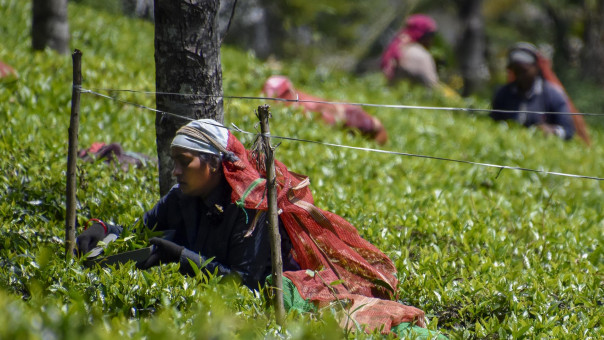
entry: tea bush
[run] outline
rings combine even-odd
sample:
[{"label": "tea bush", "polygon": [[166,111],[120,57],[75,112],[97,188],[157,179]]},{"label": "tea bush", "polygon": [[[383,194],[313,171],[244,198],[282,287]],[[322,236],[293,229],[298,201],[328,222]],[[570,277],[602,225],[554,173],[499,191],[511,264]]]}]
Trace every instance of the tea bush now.
[{"label": "tea bush", "polygon": [[[391,256],[399,272],[399,301],[424,309],[431,329],[438,329],[452,338],[602,338],[604,303],[602,279],[604,214],[601,202],[604,187],[600,181],[494,168],[428,159],[338,148],[317,144],[283,140],[275,155],[293,170],[310,176],[317,205],[351,220],[364,237]],[[172,265],[141,272],[130,266],[103,269],[85,268],[79,260],[64,260],[65,171],[71,92],[71,58],[48,51],[33,53],[30,48],[30,1],[0,0],[1,60],[12,65],[20,76],[0,81],[0,117],[5,124],[0,133],[0,311],[0,338],[24,339],[80,338],[84,339],[139,338],[372,338],[376,335],[342,333],[329,311],[322,315],[290,314],[284,328],[277,327],[264,294],[215,277],[183,277]],[[384,150],[602,177],[604,173],[602,130],[592,129],[593,145],[589,149],[578,140],[567,142],[541,136],[539,131],[491,122],[484,114],[370,107],[366,109],[384,123],[391,137]],[[462,100],[445,97],[405,83],[389,89],[380,74],[357,77],[297,61],[259,61],[252,55],[224,45],[222,52],[224,94],[236,96],[258,96],[264,80],[271,74],[287,74],[298,89],[337,101],[416,105],[488,108],[488,99]],[[154,91],[153,26],[147,22],[118,16],[70,2],[71,47],[83,50],[83,87],[88,89],[111,88]],[[153,166],[124,172],[102,162],[78,164],[78,221],[82,224],[90,217],[98,217],[127,226],[128,236],[136,219],[158,199],[157,173]],[[81,101],[80,148],[97,141],[120,143],[128,150],[155,155],[154,112],[83,92]],[[275,135],[367,148],[378,148],[373,142],[351,133],[325,125],[296,109],[274,102],[225,98],[225,122],[252,132],[257,131],[254,110],[264,102],[272,106],[271,132]],[[154,107],[153,96],[140,93],[111,93],[120,99]],[[112,252],[144,246],[143,240],[126,236],[113,246]],[[236,133],[248,145],[253,136]]]}]

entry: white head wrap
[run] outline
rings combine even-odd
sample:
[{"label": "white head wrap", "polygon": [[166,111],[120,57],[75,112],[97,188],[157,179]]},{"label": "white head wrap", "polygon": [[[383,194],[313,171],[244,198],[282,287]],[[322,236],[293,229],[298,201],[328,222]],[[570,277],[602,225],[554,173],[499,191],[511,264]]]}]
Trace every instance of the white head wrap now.
[{"label": "white head wrap", "polygon": [[537,61],[537,57],[538,49],[534,45],[525,42],[521,42],[514,45],[510,50],[508,54],[508,66],[514,63],[535,64]]},{"label": "white head wrap", "polygon": [[225,156],[229,160],[234,154],[226,149],[228,140],[229,132],[223,125],[211,119],[199,119],[189,123],[178,130],[171,144],[171,147],[178,147],[193,151]]}]

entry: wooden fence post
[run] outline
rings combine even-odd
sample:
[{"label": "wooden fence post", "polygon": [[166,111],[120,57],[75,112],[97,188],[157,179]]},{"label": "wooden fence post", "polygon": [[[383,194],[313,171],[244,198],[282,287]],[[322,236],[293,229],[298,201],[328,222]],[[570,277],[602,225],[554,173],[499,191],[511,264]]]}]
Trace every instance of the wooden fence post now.
[{"label": "wooden fence post", "polygon": [[282,270],[283,266],[281,250],[281,239],[279,231],[276,184],[276,178],[273,150],[270,143],[270,135],[269,122],[270,114],[268,105],[262,105],[258,107],[258,114],[261,125],[262,138],[266,155],[265,162],[266,166],[267,188],[268,212],[270,227],[271,254],[274,301],[277,323],[283,325],[285,314],[283,296]]},{"label": "wooden fence post", "polygon": [[70,258],[74,255],[75,243],[76,209],[76,167],[78,140],[80,101],[80,96],[82,80],[81,67],[81,62],[82,52],[76,49],[72,54],[73,66],[73,79],[71,109],[70,122],[68,133],[69,137],[67,164],[66,197],[65,251],[66,258]]}]

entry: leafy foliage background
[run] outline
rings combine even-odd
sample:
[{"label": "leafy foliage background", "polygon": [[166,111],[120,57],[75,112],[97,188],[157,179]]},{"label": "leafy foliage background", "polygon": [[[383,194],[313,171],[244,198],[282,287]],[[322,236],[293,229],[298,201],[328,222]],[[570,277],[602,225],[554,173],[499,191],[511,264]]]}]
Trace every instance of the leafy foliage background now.
[{"label": "leafy foliage background", "polygon": [[[453,338],[516,338],[521,337],[602,338],[603,292],[603,183],[596,181],[489,168],[417,158],[356,151],[283,140],[275,155],[293,170],[310,176],[317,205],[341,215],[357,226],[361,234],[394,259],[400,280],[400,301],[425,310],[431,329],[438,329]],[[0,0],[1,59],[16,68],[20,76],[0,81],[0,118],[4,123],[0,143],[0,338],[15,339],[62,338],[105,339],[123,336],[134,338],[305,338],[372,337],[364,334],[343,334],[328,311],[321,315],[289,315],[284,330],[275,325],[265,295],[212,276],[182,277],[173,265],[142,272],[131,266],[108,269],[87,269],[77,261],[66,261],[63,255],[65,171],[71,92],[71,58],[50,52],[30,52],[30,1]],[[484,115],[455,112],[366,108],[387,126],[391,139],[384,149],[396,151],[603,177],[603,137],[600,129],[592,129],[594,145],[587,149],[578,139],[567,143],[542,136],[539,131],[494,123]],[[488,100],[476,99],[467,102],[430,93],[406,83],[388,89],[380,74],[357,77],[297,61],[263,63],[242,52],[224,45],[222,51],[224,94],[240,96],[257,96],[265,79],[272,74],[287,74],[300,90],[338,101],[488,108]],[[153,27],[147,22],[122,17],[70,3],[69,14],[73,47],[83,51],[83,88],[114,88],[154,91]],[[126,236],[137,234],[130,225],[159,199],[155,168],[125,171],[99,162],[79,163],[78,218],[81,224],[92,216],[128,226]],[[83,93],[81,106],[80,147],[88,147],[93,141],[119,142],[128,150],[155,155],[154,112]],[[270,102],[272,111],[271,130],[272,134],[370,148],[378,147],[362,137],[323,125],[297,109]],[[265,101],[225,99],[225,122],[256,132],[254,109]],[[118,98],[153,107],[154,96],[137,93],[117,93]],[[128,236],[111,248],[115,251],[140,247],[145,241]],[[253,136],[236,134],[246,144]]]}]

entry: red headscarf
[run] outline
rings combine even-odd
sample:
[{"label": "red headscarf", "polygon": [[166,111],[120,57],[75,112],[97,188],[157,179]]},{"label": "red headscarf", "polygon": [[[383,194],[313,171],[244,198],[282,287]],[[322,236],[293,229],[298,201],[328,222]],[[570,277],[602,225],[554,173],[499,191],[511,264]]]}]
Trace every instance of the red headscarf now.
[{"label": "red headscarf", "polygon": [[394,69],[397,61],[402,57],[401,52],[401,46],[405,44],[418,41],[427,34],[436,32],[438,28],[436,22],[431,17],[421,14],[416,14],[409,17],[406,22],[406,26],[398,33],[388,46],[382,56],[381,63],[381,69],[389,80],[394,76]]}]

